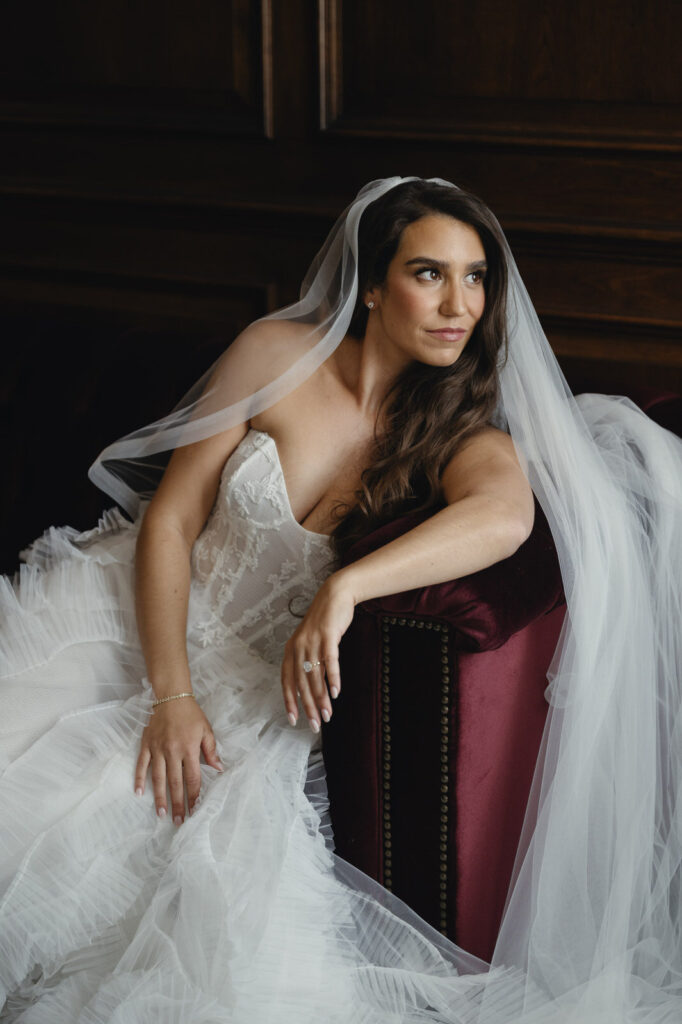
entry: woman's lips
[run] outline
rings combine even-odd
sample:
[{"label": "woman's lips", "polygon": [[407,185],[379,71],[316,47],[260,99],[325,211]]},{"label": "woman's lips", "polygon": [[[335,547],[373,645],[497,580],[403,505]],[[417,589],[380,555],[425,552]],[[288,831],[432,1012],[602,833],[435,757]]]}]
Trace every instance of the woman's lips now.
[{"label": "woman's lips", "polygon": [[444,340],[453,342],[461,340],[461,338],[465,336],[467,330],[452,328],[446,328],[448,329],[430,330],[428,332]]}]

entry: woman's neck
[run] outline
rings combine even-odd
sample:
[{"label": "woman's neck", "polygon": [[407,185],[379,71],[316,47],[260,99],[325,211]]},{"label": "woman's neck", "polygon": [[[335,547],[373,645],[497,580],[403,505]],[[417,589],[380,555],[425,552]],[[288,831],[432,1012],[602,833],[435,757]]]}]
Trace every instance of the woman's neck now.
[{"label": "woman's neck", "polygon": [[394,382],[409,363],[404,358],[388,360],[384,348],[374,334],[368,330],[363,341],[348,335],[337,349],[337,365],[344,385],[352,394],[362,415],[375,420],[386,396]]}]

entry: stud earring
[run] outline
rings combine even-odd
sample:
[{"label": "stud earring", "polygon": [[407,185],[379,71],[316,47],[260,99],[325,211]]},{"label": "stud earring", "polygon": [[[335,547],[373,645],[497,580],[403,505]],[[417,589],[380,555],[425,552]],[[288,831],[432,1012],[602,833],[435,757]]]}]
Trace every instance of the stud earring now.
[{"label": "stud earring", "polygon": [[370,310],[374,308],[375,304],[373,300],[370,300],[367,304],[367,308],[370,309]]}]

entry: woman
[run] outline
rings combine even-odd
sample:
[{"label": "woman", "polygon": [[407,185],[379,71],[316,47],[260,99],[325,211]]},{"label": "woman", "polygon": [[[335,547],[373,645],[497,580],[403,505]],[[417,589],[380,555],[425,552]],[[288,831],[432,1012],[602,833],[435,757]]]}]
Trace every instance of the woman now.
[{"label": "woman", "polygon": [[[492,214],[447,183],[391,179],[366,186],[340,220],[306,279],[300,303],[250,327],[173,415],[109,448],[93,468],[93,478],[134,513],[133,525],[113,516],[89,535],[53,531],[34,547],[24,604],[16,601],[10,671],[24,670],[21,693],[34,692],[47,672],[35,665],[41,645],[62,705],[75,708],[31,745],[56,708],[18,712],[2,789],[8,834],[2,863],[9,883],[0,910],[0,977],[8,992],[6,1020],[581,1020],[670,1020],[679,1009],[676,874],[680,861],[675,812],[680,746],[675,730],[681,657],[672,617],[680,593],[670,568],[679,554],[680,446],[625,404],[593,399],[577,410],[561,379],[518,280]],[[321,787],[302,792],[311,747],[340,690],[337,646],[358,601],[472,572],[512,553],[531,531],[532,493],[516,451],[555,531],[569,601],[568,625],[553,668],[552,711],[516,876],[491,970],[446,942],[370,881],[333,858],[325,844]],[[344,570],[334,571],[330,532],[339,550],[383,519],[415,506],[434,511],[422,526]],[[149,496],[162,452],[175,451],[141,522],[138,493]],[[139,640],[130,622],[133,550],[135,544]],[[504,357],[505,321],[511,335],[497,403],[497,365]],[[310,731],[297,726],[299,696]],[[515,439],[490,424],[494,413]],[[138,801],[128,797],[133,768]],[[9,699],[20,684],[7,680]]]},{"label": "woman", "polygon": [[[394,196],[383,217],[392,225],[419,216],[385,239],[387,223],[372,224],[374,237],[366,241],[372,259],[381,245],[397,251],[357,302],[370,313],[360,338],[348,334],[322,366],[289,395],[242,424],[203,442],[177,449],[146,514],[138,543],[138,586],[142,640],[150,681],[158,699],[192,690],[185,644],[189,554],[212,508],[224,462],[252,428],[269,436],[276,447],[294,517],[308,530],[332,533],[336,505],[352,506],[362,473],[372,463],[375,434],[386,435],[385,399],[394,382],[402,379],[402,393],[394,404],[393,419],[406,416],[406,389],[425,368],[445,369],[428,386],[445,391],[450,422],[439,419],[440,437],[422,438],[412,458],[421,477],[429,470],[447,507],[406,538],[329,577],[318,592],[304,620],[286,646],[282,672],[286,709],[293,726],[298,718],[297,691],[310,726],[316,733],[333,712],[323,669],[332,694],[341,690],[337,646],[358,601],[425,584],[444,581],[479,569],[511,554],[530,533],[533,515],[532,495],[508,435],[485,424],[496,399],[496,352],[505,335],[499,301],[485,302],[486,251],[476,230],[460,218],[482,221],[486,212],[471,199],[443,188],[439,204],[424,205],[424,198]],[[153,716],[144,738],[135,784],[141,791],[151,762],[157,811],[165,814],[167,780],[177,825],[184,819],[183,774],[190,811],[199,794],[199,748],[213,752],[214,742],[204,715],[194,702],[169,702]],[[486,390],[468,401],[466,422],[452,400],[454,389],[472,381],[475,372]],[[382,443],[388,458],[407,446],[401,423]],[[488,242],[499,270],[494,287],[501,291],[499,247]],[[423,411],[409,429],[423,429]],[[319,663],[307,675],[302,668],[306,661]],[[468,344],[466,366],[455,367]],[[461,435],[472,434],[465,447]]]}]

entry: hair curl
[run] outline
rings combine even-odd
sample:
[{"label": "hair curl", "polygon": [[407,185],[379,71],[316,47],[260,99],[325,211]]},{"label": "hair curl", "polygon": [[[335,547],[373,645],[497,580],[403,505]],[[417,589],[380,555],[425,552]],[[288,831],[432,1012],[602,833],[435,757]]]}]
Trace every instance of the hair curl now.
[{"label": "hair curl", "polygon": [[488,269],[484,282],[485,296],[484,311],[460,357],[449,367],[432,367],[414,361],[399,375],[384,399],[384,432],[376,436],[370,465],[363,472],[355,506],[340,505],[335,512],[339,520],[331,536],[341,560],[355,542],[378,527],[408,512],[434,510],[443,504],[440,480],[447,463],[466,440],[489,424],[498,401],[500,352],[507,358],[506,313],[507,269],[502,235],[496,220],[482,201],[468,192],[435,183],[420,180],[404,183],[375,201],[364,211],[359,225],[358,296],[348,332],[363,339],[369,314],[363,300],[369,288],[382,286],[406,225],[430,214],[448,215],[475,229],[484,248]]}]

